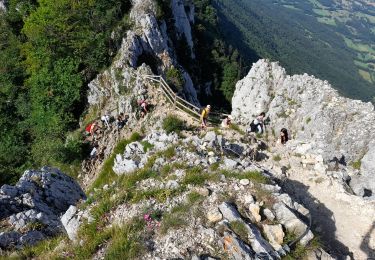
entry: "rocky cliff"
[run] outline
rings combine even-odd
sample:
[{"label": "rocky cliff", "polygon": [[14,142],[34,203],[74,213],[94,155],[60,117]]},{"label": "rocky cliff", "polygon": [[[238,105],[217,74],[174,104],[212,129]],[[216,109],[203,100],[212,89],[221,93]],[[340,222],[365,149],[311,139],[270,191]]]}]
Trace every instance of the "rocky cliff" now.
[{"label": "rocky cliff", "polygon": [[[123,39],[121,47],[112,66],[107,70],[101,74],[93,81],[89,85],[88,101],[90,105],[99,104],[103,104],[111,98],[112,107],[117,105],[119,112],[128,112],[129,102],[123,99],[123,95],[132,83],[136,82],[139,86],[140,76],[137,80],[137,75],[151,75],[155,74],[165,76],[168,71],[176,68],[183,79],[183,88],[179,93],[191,103],[198,105],[197,92],[193,84],[191,77],[177,61],[174,47],[167,30],[167,21],[156,19],[157,7],[155,1],[149,0],[145,1],[141,0],[134,0],[130,16],[132,27]],[[194,57],[194,48],[190,23],[194,23],[194,6],[191,1],[172,0],[170,8],[172,13],[175,29],[173,37],[186,40],[191,50],[192,57]],[[136,72],[137,68],[145,62],[153,70]],[[144,93],[141,91],[133,91],[134,96],[140,98]]]},{"label": "rocky cliff", "polygon": [[336,160],[343,165],[361,165],[359,173],[354,170],[350,172],[351,179],[350,184],[357,195],[372,196],[375,186],[373,175],[375,168],[375,162],[374,158],[375,150],[374,142],[375,138],[375,112],[372,104],[341,97],[331,86],[327,81],[320,80],[306,74],[290,76],[286,74],[285,70],[278,63],[261,60],[254,64],[248,75],[242,80],[237,83],[232,102],[233,109],[232,114],[238,122],[248,126],[257,114],[264,111],[271,120],[269,128],[277,137],[281,128],[287,128],[293,141],[289,144],[299,146],[298,150],[303,153],[308,153],[320,158],[326,163]]}]

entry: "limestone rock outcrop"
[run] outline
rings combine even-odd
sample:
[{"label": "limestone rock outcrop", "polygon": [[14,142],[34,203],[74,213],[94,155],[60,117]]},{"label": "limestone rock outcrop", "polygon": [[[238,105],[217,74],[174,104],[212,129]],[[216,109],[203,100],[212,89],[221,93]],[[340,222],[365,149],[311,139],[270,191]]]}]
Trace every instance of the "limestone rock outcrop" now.
[{"label": "limestone rock outcrop", "polygon": [[0,231],[0,248],[7,249],[15,247],[21,247],[25,245],[32,245],[45,238],[56,234],[63,231],[63,227],[59,218],[70,206],[78,203],[81,199],[85,199],[85,195],[80,187],[72,178],[53,168],[45,167],[37,171],[30,170],[26,171],[15,186],[3,185],[0,190],[0,220],[6,228]]},{"label": "limestone rock outcrop", "polygon": [[[232,101],[233,108],[232,113],[236,121],[249,127],[250,122],[261,112],[265,112],[270,119],[269,129],[277,136],[281,128],[287,128],[294,145],[303,148],[303,153],[312,154],[321,158],[326,163],[336,158],[341,163],[348,165],[354,162],[362,160],[363,164],[360,175],[353,177],[352,187],[358,195],[363,195],[365,189],[375,191],[375,180],[372,176],[375,165],[375,160],[372,160],[375,148],[372,142],[375,138],[375,116],[374,107],[371,103],[367,103],[342,97],[331,86],[327,81],[320,80],[308,74],[289,76],[286,72],[278,63],[261,60],[254,64],[248,75],[237,83],[235,92]],[[317,170],[326,171],[322,166]]]},{"label": "limestone rock outcrop", "polygon": [[[165,76],[168,70],[172,68],[178,68],[184,80],[183,90],[180,94],[191,103],[199,105],[197,93],[190,75],[186,71],[177,61],[174,48],[169,44],[171,41],[167,31],[167,25],[165,20],[158,21],[156,17],[157,9],[155,1],[150,0],[144,1],[138,0],[134,0],[130,15],[130,19],[134,24],[133,29],[129,30],[122,40],[121,46],[111,67],[99,75],[89,84],[88,101],[90,105],[97,105],[101,106],[106,104],[106,110],[117,110],[116,112],[132,113],[132,110],[130,105],[132,100],[145,98],[147,81],[144,76],[156,74]],[[191,49],[192,56],[194,59],[193,43],[190,23],[194,23],[194,6],[191,1],[174,0],[171,4],[171,8],[174,18],[177,35],[180,38],[184,37],[187,41]],[[147,60],[148,66],[139,66]]]}]

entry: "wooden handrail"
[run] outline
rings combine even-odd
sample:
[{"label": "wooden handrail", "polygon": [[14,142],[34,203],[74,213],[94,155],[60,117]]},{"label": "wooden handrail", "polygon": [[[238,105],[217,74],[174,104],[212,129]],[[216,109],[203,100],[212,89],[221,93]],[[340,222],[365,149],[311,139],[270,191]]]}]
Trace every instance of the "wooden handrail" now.
[{"label": "wooden handrail", "polygon": [[[196,120],[200,118],[200,112],[201,108],[200,108],[181,97],[176,93],[173,90],[162,76],[158,75],[140,75],[143,79],[152,81],[160,84],[160,88],[162,89],[162,92],[169,102],[177,109],[189,115],[194,119]],[[211,112],[210,114],[215,117],[220,117],[218,118],[224,117],[229,115],[227,114]],[[138,77],[136,76],[132,75],[134,77]]]}]

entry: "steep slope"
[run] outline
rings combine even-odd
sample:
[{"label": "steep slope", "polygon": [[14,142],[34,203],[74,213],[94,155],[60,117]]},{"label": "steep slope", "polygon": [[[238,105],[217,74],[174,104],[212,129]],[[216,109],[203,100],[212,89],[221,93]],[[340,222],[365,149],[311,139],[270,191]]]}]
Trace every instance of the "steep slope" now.
[{"label": "steep slope", "polygon": [[[370,9],[367,14],[364,9],[354,8],[359,14],[349,16],[349,12],[345,10],[346,17],[340,9],[337,14],[344,16],[336,18],[337,26],[333,26],[322,23],[318,20],[319,16],[315,12],[326,15],[336,9],[330,1],[290,1],[274,1],[268,0],[260,2],[254,1],[218,1],[213,1],[219,13],[221,29],[226,33],[228,41],[241,50],[243,54],[256,52],[261,57],[279,61],[286,68],[289,73],[308,73],[329,81],[341,93],[349,97],[369,101],[374,97],[375,93],[374,83],[370,80],[363,78],[364,74],[373,72],[371,63],[373,54],[372,43],[375,36],[371,30],[374,16]],[[328,5],[322,11],[324,4]],[[339,7],[344,4],[336,3]]]}]

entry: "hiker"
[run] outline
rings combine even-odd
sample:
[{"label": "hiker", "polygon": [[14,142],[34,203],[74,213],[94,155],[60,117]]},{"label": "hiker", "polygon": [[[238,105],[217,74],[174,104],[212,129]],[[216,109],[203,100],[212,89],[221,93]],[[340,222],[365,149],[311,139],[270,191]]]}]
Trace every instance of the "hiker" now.
[{"label": "hiker", "polygon": [[289,140],[288,133],[287,129],[286,128],[282,128],[280,131],[280,139],[279,139],[281,144],[285,145],[288,140]]},{"label": "hiker", "polygon": [[139,99],[138,103],[140,107],[140,113],[141,111],[140,115],[142,119],[148,112],[148,108],[147,110],[148,105],[146,100],[144,99],[140,100]]},{"label": "hiker", "polygon": [[91,152],[90,153],[90,159],[95,159],[97,155],[98,151],[99,145],[96,143],[93,148]]},{"label": "hiker", "polygon": [[101,117],[101,120],[103,124],[107,126],[107,128],[110,128],[110,124],[109,126],[110,121],[110,117],[108,113],[107,113]]},{"label": "hiker", "polygon": [[228,116],[222,121],[221,126],[222,128],[226,128],[230,127],[232,119],[232,116],[230,115]]},{"label": "hiker", "polygon": [[262,112],[251,122],[250,127],[250,128],[246,130],[249,132],[253,132],[262,134],[264,130],[264,122],[265,114],[266,113]]},{"label": "hiker", "polygon": [[120,113],[117,118],[116,121],[116,122],[118,129],[122,129],[125,125],[127,122],[129,118],[128,114],[127,116],[126,114],[125,117],[123,113]]},{"label": "hiker", "polygon": [[207,105],[206,108],[205,108],[202,110],[200,119],[201,123],[201,128],[203,129],[207,128],[207,122],[208,118],[211,108],[211,106],[209,105]]},{"label": "hiker", "polygon": [[[94,140],[97,137],[95,135],[96,132],[100,127],[97,122],[94,122],[90,124],[85,128],[86,135],[91,136],[92,136]],[[93,140],[89,140],[88,138],[89,141],[93,141]]]}]

